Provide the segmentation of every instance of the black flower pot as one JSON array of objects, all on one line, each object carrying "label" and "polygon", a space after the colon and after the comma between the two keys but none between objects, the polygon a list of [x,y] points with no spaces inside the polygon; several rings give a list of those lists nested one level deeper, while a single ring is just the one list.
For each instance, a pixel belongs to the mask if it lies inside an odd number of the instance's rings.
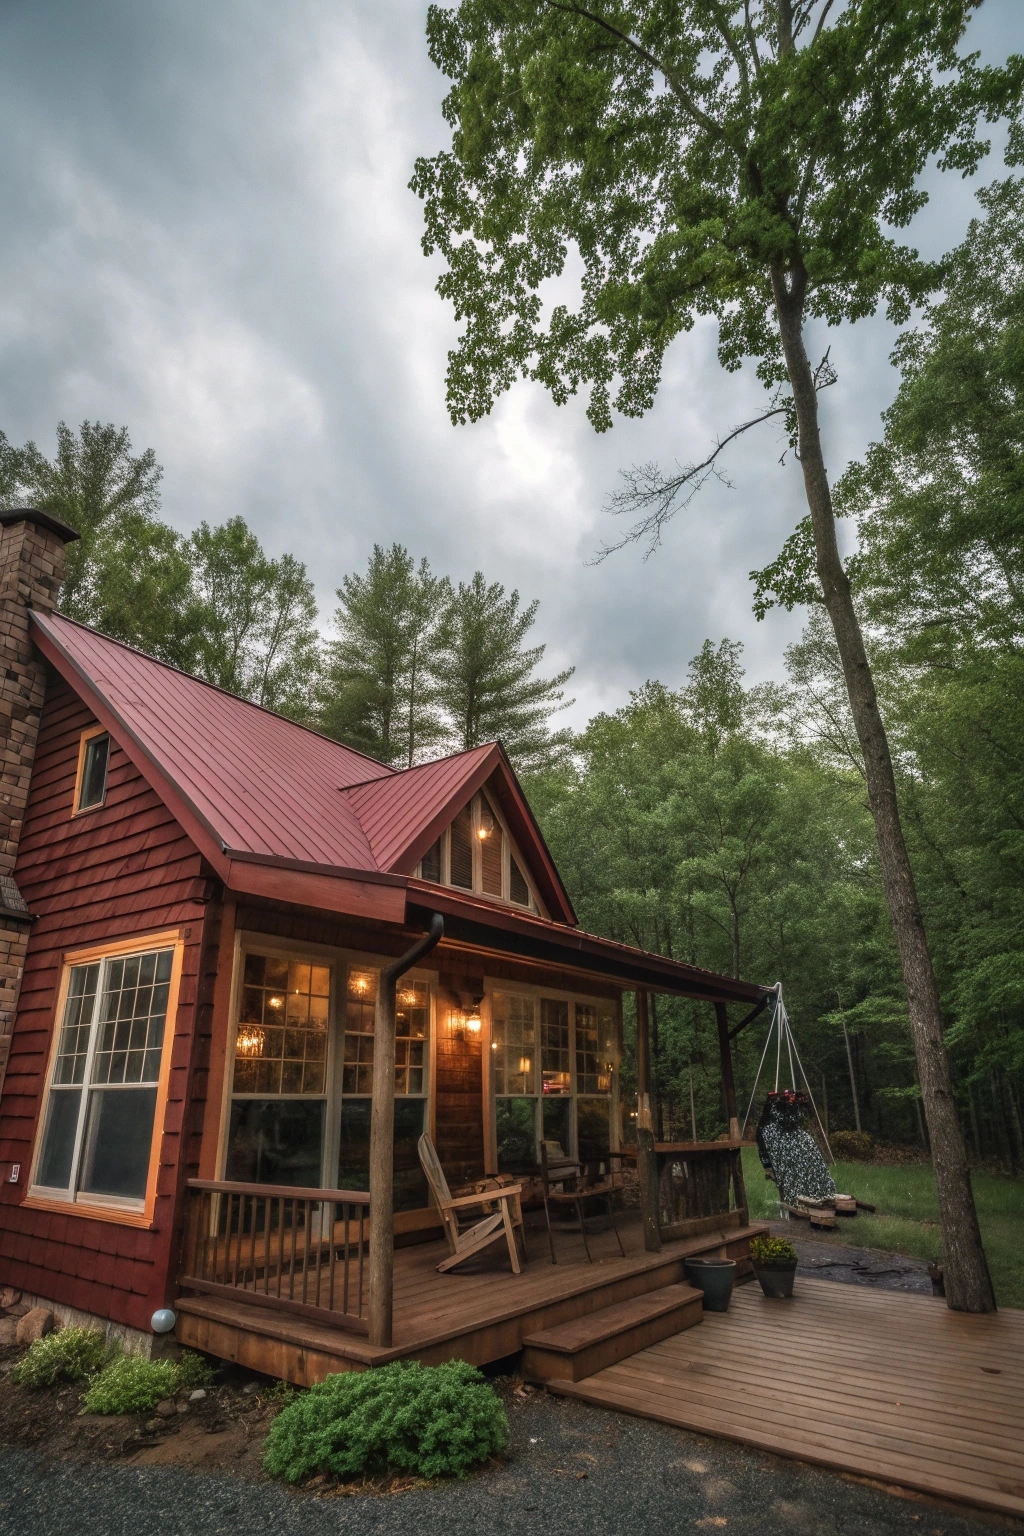
[{"label": "black flower pot", "polygon": [[703,1292],[703,1310],[715,1312],[728,1312],[737,1267],[736,1261],[712,1259],[685,1259],[685,1266],[688,1282]]},{"label": "black flower pot", "polygon": [[778,1299],[791,1298],[793,1294],[795,1275],[798,1261],[794,1260],[763,1264],[753,1261],[754,1272],[763,1292],[766,1297]]}]

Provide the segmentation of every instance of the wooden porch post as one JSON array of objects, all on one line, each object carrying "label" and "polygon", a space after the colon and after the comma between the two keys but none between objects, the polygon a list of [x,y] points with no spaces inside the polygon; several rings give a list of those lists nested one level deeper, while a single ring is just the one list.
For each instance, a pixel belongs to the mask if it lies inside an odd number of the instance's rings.
[{"label": "wooden porch post", "polygon": [[726,1005],[722,1002],[715,1002],[715,1009],[719,1042],[721,1068],[729,1127],[729,1140],[736,1149],[732,1159],[732,1170],[736,1207],[746,1212],[747,1207],[745,1194],[735,1082]]},{"label": "wooden porch post", "polygon": [[391,1348],[393,1321],[393,1261],[394,1223],[393,1214],[396,981],[441,940],[444,929],[442,916],[433,913],[429,932],[399,959],[381,970],[376,1001],[372,1091],[369,1175],[369,1343]]},{"label": "wooden porch post", "polygon": [[655,1153],[651,1099],[651,1070],[648,1001],[647,992],[637,989],[636,994],[636,1037],[638,1100],[637,1125],[639,1194],[643,1221],[645,1251],[656,1252],[661,1250],[657,1161]]}]

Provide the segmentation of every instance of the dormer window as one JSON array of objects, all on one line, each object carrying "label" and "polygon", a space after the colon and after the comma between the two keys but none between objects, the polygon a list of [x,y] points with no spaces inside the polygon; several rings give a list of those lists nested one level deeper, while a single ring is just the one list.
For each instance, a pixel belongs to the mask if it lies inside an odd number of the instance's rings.
[{"label": "dormer window", "polygon": [[104,730],[94,730],[83,733],[81,738],[75,800],[75,814],[102,806],[105,802],[110,744],[110,738]]},{"label": "dormer window", "polygon": [[423,855],[417,873],[424,880],[482,894],[536,911],[540,910],[524,871],[522,862],[497,814],[485,795],[480,793],[456,815],[449,827]]}]

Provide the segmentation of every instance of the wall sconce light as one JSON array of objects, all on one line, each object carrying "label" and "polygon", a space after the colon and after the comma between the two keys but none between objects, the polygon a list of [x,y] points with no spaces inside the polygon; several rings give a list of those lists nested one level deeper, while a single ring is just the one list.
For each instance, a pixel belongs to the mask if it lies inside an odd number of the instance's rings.
[{"label": "wall sconce light", "polygon": [[236,1055],[245,1058],[259,1057],[262,1053],[265,1041],[265,1033],[261,1027],[254,1025],[244,1025],[239,1028],[236,1038]]},{"label": "wall sconce light", "polygon": [[473,1034],[479,1034],[482,1027],[482,1020],[479,1006],[475,1006],[463,1014],[466,1028]]},{"label": "wall sconce light", "polygon": [[480,819],[477,829],[477,836],[480,841],[484,841],[491,836],[494,829],[494,818],[490,811],[485,808],[481,808]]},{"label": "wall sconce light", "polygon": [[532,1061],[530,1057],[525,1055],[519,1058],[519,1074],[523,1076],[527,1076],[531,1073],[532,1067]]}]

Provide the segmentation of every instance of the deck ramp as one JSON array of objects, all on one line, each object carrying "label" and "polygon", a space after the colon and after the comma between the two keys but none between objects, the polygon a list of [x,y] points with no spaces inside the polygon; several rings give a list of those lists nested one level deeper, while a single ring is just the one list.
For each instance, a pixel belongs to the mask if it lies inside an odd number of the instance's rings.
[{"label": "deck ramp", "polygon": [[551,1390],[702,1433],[736,1440],[768,1451],[1010,1515],[1024,1516],[1024,1312],[1008,1310],[982,1317],[950,1312],[941,1300],[799,1277],[793,1301],[769,1301],[751,1284],[737,1289],[728,1315],[705,1313],[702,1326],[680,1332],[582,1380],[548,1382]]}]

